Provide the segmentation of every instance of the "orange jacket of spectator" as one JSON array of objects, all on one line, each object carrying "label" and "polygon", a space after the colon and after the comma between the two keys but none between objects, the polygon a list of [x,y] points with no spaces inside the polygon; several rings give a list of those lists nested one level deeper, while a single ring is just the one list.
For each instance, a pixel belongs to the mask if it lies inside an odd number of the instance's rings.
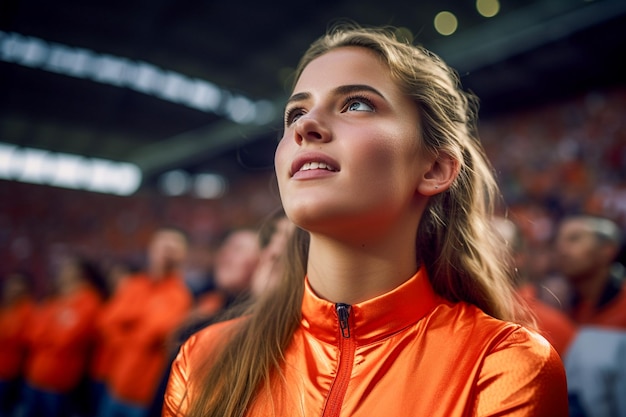
[{"label": "orange jacket of spectator", "polygon": [[26,381],[32,386],[54,392],[65,393],[76,387],[85,373],[94,334],[94,321],[102,303],[100,295],[90,287],[86,286],[68,295],[54,297],[44,303],[35,313],[28,334],[30,350],[26,366]]},{"label": "orange jacket of spectator", "polygon": [[165,342],[170,335],[184,319],[192,304],[192,295],[180,277],[172,276],[156,281],[144,274],[140,274],[127,279],[107,305],[101,317],[99,324],[104,340],[115,353],[113,361],[109,364],[108,375],[108,386],[114,396],[121,400],[145,406],[150,403],[167,364],[168,354],[168,347]]},{"label": "orange jacket of spectator", "polygon": [[[117,349],[114,338],[106,337],[104,333],[106,329],[102,328],[108,314],[110,314],[108,305],[111,301],[111,298],[105,302],[96,319],[96,328],[94,346],[88,372],[90,379],[101,383],[106,383],[111,368],[116,359]],[[126,276],[117,283],[115,292],[119,292],[119,289],[126,284]]]},{"label": "orange jacket of spectator", "polygon": [[26,331],[29,327],[30,319],[33,313],[34,304],[31,298],[25,298],[9,306],[0,309],[0,381],[7,381],[15,379],[22,375],[23,367],[26,351]]},{"label": "orange jacket of spectator", "polygon": [[[368,301],[351,306],[347,317],[338,313],[347,311],[345,305],[336,305],[317,297],[307,283],[302,306],[302,317],[284,357],[281,375],[273,375],[270,390],[261,389],[246,413],[246,417],[285,416],[329,416],[476,417],[480,416],[535,417],[568,417],[566,381],[563,365],[557,353],[542,336],[519,325],[491,318],[474,306],[464,303],[450,303],[436,296],[423,269],[411,279],[392,291]],[[184,416],[202,383],[197,371],[202,368],[233,325],[233,320],[208,327],[192,336],[184,345],[173,365],[165,400],[163,417]]]},{"label": "orange jacket of spectator", "polygon": [[536,290],[533,285],[529,284],[519,288],[519,293],[528,304],[535,316],[539,333],[547,339],[557,351],[563,359],[567,350],[576,335],[577,328],[573,321],[563,312],[537,298],[536,294]]}]

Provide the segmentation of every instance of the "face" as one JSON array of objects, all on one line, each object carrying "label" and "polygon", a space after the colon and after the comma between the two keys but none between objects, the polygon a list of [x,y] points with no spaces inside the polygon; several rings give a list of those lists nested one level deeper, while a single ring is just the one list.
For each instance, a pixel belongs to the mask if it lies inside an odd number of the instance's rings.
[{"label": "face", "polygon": [[402,212],[414,209],[418,181],[427,169],[428,161],[420,150],[420,135],[419,114],[416,104],[402,92],[390,77],[388,68],[371,50],[355,47],[343,47],[331,51],[313,60],[303,71],[286,106],[284,135],[276,151],[275,164],[280,193],[286,213],[293,222],[308,231],[358,233],[363,230],[383,230],[402,216]]},{"label": "face", "polygon": [[70,292],[74,288],[83,280],[82,272],[77,261],[72,258],[65,259],[60,265],[56,280],[57,289],[62,293]]},{"label": "face", "polygon": [[173,230],[161,230],[156,233],[152,239],[149,246],[148,253],[152,269],[167,273],[171,272],[181,267],[187,256],[187,244],[186,239],[180,232]]},{"label": "face", "polygon": [[219,288],[229,293],[234,294],[240,293],[249,289],[253,273],[259,260],[260,250],[257,234],[251,231],[238,231],[231,234],[220,247],[216,256],[214,269],[215,281]]},{"label": "face", "polygon": [[251,288],[253,293],[257,296],[261,295],[264,291],[269,290],[278,284],[280,277],[283,272],[284,266],[281,261],[281,257],[284,253],[289,239],[295,228],[294,224],[288,218],[282,218],[276,222],[276,229],[272,235],[269,243],[261,252],[258,264],[253,274]]},{"label": "face", "polygon": [[586,276],[590,276],[602,266],[601,244],[597,237],[585,222],[573,219],[565,222],[561,225],[558,231],[555,244],[556,265],[560,272],[565,276],[572,281],[583,280]]}]

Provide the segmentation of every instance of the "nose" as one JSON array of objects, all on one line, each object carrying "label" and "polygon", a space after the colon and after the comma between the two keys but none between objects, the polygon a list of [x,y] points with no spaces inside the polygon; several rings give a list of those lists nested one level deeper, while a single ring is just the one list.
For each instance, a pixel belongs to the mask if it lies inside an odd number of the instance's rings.
[{"label": "nose", "polygon": [[329,129],[322,124],[314,114],[309,113],[302,116],[296,121],[294,132],[296,142],[300,145],[304,142],[327,142],[331,140],[331,133]]}]

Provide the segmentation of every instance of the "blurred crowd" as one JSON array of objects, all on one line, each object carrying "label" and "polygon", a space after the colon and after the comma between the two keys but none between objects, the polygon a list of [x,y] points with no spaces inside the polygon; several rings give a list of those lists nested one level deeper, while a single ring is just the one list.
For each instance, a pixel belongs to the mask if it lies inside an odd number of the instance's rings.
[{"label": "blurred crowd", "polygon": [[[120,416],[146,417],[159,415],[170,363],[184,339],[198,329],[218,319],[229,307],[249,302],[276,282],[286,239],[294,228],[280,211],[269,171],[231,187],[228,199],[200,200],[187,197],[164,198],[149,190],[132,197],[117,197],[8,182],[0,182],[0,237],[2,293],[0,316],[0,417],[63,416],[105,417]],[[626,229],[626,93],[626,89],[590,93],[559,103],[480,122],[480,133],[504,195],[497,222],[505,246],[513,252],[519,293],[536,315],[537,328],[561,355],[567,370],[572,417],[626,416],[626,305],[624,233]]]},{"label": "blurred crowd", "polygon": [[160,416],[163,396],[169,374],[169,367],[183,341],[192,333],[215,320],[232,306],[246,305],[275,283],[281,271],[280,259],[293,226],[279,210],[269,217],[257,228],[235,228],[226,232],[217,246],[210,266],[202,280],[187,281],[186,274],[190,243],[188,234],[175,226],[163,226],[153,231],[146,249],[146,264],[137,271],[115,269],[106,271],[96,262],[79,254],[65,254],[51,278],[52,285],[48,294],[38,300],[32,293],[32,277],[20,270],[7,275],[3,281],[0,320],[0,416],[40,417],[85,417]]}]

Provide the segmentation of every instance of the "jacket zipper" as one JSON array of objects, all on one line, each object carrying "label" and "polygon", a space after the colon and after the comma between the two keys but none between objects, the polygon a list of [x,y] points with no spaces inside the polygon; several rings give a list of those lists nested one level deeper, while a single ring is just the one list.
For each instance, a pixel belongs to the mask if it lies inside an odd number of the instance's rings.
[{"label": "jacket zipper", "polygon": [[351,336],[351,330],[349,324],[349,318],[351,307],[349,304],[337,303],[336,308],[339,325],[340,336],[339,341],[339,349],[340,353],[338,371],[327,398],[322,417],[339,417],[343,401],[345,397],[353,366],[356,347],[354,340]]}]

